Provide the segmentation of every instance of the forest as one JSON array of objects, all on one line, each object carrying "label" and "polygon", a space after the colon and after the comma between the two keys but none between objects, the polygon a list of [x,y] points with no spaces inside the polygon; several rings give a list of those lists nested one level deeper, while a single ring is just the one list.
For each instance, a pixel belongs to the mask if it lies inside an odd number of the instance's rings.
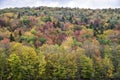
[{"label": "forest", "polygon": [[42,7],[36,7],[10,8],[0,9],[0,80],[120,80],[120,8],[110,9],[112,8],[106,9],[88,9],[72,8],[46,7],[40,6]]}]

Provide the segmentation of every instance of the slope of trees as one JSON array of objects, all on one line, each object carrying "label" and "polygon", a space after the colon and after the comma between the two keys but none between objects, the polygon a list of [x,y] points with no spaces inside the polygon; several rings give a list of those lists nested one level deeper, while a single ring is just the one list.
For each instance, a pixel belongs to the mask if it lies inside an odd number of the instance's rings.
[{"label": "slope of trees", "polygon": [[14,8],[4,9],[0,10],[0,80],[108,80],[112,79],[115,80],[120,79],[120,9],[98,9],[94,10],[90,9],[68,8],[60,8],[40,7],[32,8],[26,7],[24,8]]}]

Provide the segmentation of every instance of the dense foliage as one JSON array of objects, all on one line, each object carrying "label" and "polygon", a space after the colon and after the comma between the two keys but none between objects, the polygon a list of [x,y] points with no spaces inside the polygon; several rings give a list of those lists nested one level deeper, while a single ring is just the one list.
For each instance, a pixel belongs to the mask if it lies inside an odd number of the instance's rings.
[{"label": "dense foliage", "polygon": [[0,10],[0,80],[82,80],[95,80],[120,79],[120,9],[98,9],[94,10],[90,9],[68,8],[58,8],[42,7],[32,8],[27,7],[23,8],[14,8],[4,9]]}]

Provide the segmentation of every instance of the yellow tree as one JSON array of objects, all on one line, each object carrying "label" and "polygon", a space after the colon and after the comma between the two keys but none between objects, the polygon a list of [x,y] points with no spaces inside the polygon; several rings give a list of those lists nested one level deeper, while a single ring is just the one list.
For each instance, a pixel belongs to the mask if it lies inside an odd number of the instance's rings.
[{"label": "yellow tree", "polygon": [[30,47],[22,45],[23,44],[17,43],[12,43],[11,46],[12,46],[10,50],[10,55],[9,60],[11,71],[11,73],[12,77],[11,77],[13,80],[18,79],[16,80],[27,79],[31,79],[29,80],[34,79],[40,78],[38,76],[42,75],[43,70],[41,68],[45,67],[41,65],[45,63],[41,61],[45,60],[44,59],[44,57],[40,55],[38,57],[34,49]]},{"label": "yellow tree", "polygon": [[102,59],[103,72],[104,77],[102,78],[106,79],[114,77],[113,76],[113,71],[114,69],[113,64],[109,57],[105,56],[103,60]]}]

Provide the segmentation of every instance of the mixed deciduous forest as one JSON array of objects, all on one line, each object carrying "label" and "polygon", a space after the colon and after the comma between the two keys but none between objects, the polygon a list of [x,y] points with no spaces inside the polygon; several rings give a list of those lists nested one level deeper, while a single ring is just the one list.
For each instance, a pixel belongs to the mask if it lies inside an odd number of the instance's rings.
[{"label": "mixed deciduous forest", "polygon": [[109,8],[110,9],[90,9],[68,8],[62,8],[54,7],[56,8],[46,7],[35,7],[31,8],[27,7],[21,8],[8,8],[0,10],[0,80],[111,80],[109,79],[116,80],[120,80],[120,8],[113,9]]}]

